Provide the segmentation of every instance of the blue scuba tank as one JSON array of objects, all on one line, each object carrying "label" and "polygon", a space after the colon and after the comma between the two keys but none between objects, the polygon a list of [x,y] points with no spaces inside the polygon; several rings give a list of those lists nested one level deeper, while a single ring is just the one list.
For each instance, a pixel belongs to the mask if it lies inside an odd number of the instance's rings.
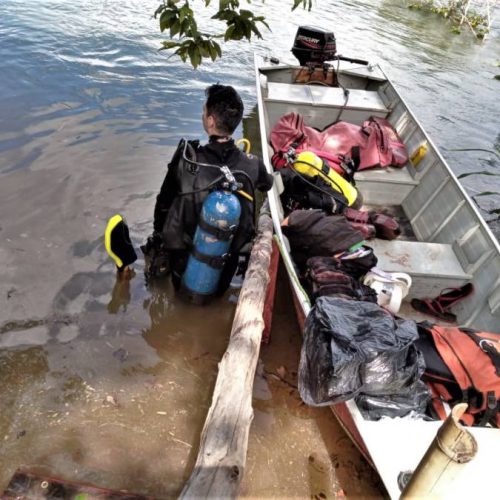
[{"label": "blue scuba tank", "polygon": [[229,191],[218,190],[210,193],[203,202],[199,224],[194,235],[193,248],[188,261],[187,267],[182,279],[182,289],[189,297],[192,302],[203,304],[216,292],[225,261],[225,257],[229,250],[235,231],[238,226],[241,213],[241,207],[238,197]]}]

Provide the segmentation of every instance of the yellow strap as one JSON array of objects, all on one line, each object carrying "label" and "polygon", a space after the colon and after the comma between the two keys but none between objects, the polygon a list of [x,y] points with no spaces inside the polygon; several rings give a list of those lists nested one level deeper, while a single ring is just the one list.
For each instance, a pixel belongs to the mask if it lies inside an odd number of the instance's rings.
[{"label": "yellow strap", "polygon": [[[244,151],[245,153],[249,153],[251,149],[251,144],[249,140],[245,138],[241,138],[237,141],[236,142],[236,146],[239,147],[241,143],[242,144],[244,145]],[[248,200],[252,202],[253,202],[253,197],[244,191],[240,190],[236,192]]]},{"label": "yellow strap", "polygon": [[239,190],[236,192],[251,202],[253,202],[253,197],[246,192],[242,190]]},{"label": "yellow strap", "polygon": [[242,144],[244,145],[244,150],[242,150],[246,153],[249,153],[251,149],[251,144],[249,140],[245,138],[242,138],[237,141],[236,142],[236,146],[239,147],[241,143]]},{"label": "yellow strap", "polygon": [[118,224],[123,221],[122,215],[116,214],[110,218],[107,224],[105,231],[104,239],[105,244],[105,248],[107,252],[114,261],[119,269],[123,266],[123,261],[112,251],[111,242],[111,234]]}]

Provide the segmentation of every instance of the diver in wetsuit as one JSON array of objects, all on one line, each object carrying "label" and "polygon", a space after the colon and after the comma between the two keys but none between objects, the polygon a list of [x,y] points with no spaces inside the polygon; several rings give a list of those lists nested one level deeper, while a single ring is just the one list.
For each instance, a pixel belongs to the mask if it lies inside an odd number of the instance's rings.
[{"label": "diver in wetsuit", "polygon": [[214,183],[221,175],[220,169],[196,164],[209,164],[219,166],[226,166],[232,171],[242,171],[236,179],[242,184],[239,197],[241,212],[239,224],[231,243],[218,286],[217,295],[221,294],[227,289],[238,264],[239,253],[244,245],[251,241],[255,232],[254,198],[256,189],[263,192],[271,189],[273,178],[267,172],[261,160],[250,154],[243,153],[236,145],[231,136],[241,121],[243,114],[243,102],[233,87],[216,84],[205,89],[206,101],[203,107],[202,122],[210,141],[202,146],[199,141],[181,141],[169,164],[167,173],[157,198],[154,213],[154,235],[143,249],[147,257],[150,249],[160,246],[162,250],[155,253],[149,267],[151,275],[167,274],[171,271],[174,288],[179,289],[182,276],[186,268],[204,199],[214,187]]}]

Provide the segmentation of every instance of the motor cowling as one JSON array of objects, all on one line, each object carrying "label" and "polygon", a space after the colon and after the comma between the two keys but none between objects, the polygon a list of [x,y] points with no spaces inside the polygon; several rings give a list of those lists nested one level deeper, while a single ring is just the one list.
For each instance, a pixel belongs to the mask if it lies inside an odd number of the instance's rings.
[{"label": "motor cowling", "polygon": [[199,223],[194,236],[193,246],[182,281],[182,290],[192,303],[202,304],[207,303],[216,292],[233,237],[238,227],[241,214],[241,206],[238,197],[230,191],[217,190],[210,193],[203,202]]},{"label": "motor cowling", "polygon": [[300,26],[297,31],[292,50],[293,55],[298,59],[301,66],[306,66],[315,67],[320,66],[326,61],[334,59],[336,52],[336,40],[333,32],[325,30],[321,28],[305,26]]}]

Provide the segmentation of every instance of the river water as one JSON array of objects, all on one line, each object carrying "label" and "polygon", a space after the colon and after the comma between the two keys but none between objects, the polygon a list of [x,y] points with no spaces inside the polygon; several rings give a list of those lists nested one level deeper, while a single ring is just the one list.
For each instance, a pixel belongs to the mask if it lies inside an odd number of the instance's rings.
[{"label": "river water", "polygon": [[[126,215],[135,245],[141,244],[152,230],[152,209],[170,154],[180,137],[202,137],[201,114],[204,87],[215,82],[231,83],[241,92],[246,106],[248,128],[255,127],[255,95],[252,64],[253,51],[286,59],[298,24],[320,25],[335,31],[340,54],[380,61],[456,173],[481,171],[500,172],[498,159],[489,152],[456,152],[454,148],[500,149],[499,104],[500,42],[498,24],[485,42],[451,34],[446,24],[430,15],[406,9],[404,1],[317,1],[312,12],[289,12],[290,1],[252,2],[252,8],[266,12],[272,30],[263,41],[225,45],[225,59],[193,70],[157,49],[162,38],[152,16],[157,0],[83,0],[79,2],[2,0],[0,7],[0,365],[0,491],[18,466],[24,466],[39,472],[114,488],[124,488],[165,498],[177,495],[191,470],[221,356],[228,339],[237,291],[233,290],[207,310],[178,302],[168,283],[146,288],[140,260],[131,283],[115,283],[114,269],[103,248],[102,235],[107,219],[116,212]],[[300,335],[295,325],[285,280],[281,281],[271,346],[263,347],[254,400],[256,414],[250,438],[248,467],[242,490],[243,496],[306,497],[344,492],[348,496],[377,496],[382,493],[375,477],[327,411],[303,408],[294,388]],[[500,190],[500,179],[493,176],[470,176],[463,181],[470,194]],[[497,195],[477,197],[486,219],[500,203]]]}]

